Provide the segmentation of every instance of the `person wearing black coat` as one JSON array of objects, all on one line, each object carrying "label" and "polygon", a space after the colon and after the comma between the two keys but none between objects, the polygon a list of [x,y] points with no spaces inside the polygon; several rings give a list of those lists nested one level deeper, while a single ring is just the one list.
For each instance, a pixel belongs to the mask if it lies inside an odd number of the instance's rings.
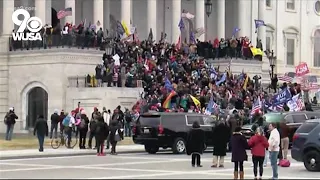
[{"label": "person wearing black coat", "polygon": [[116,152],[116,148],[117,142],[121,141],[123,138],[123,132],[121,130],[121,122],[120,122],[117,120],[114,120],[110,121],[110,123],[109,130],[110,128],[109,140],[111,144],[112,148],[111,146],[111,155],[115,155],[117,154]]},{"label": "person wearing black coat", "polygon": [[105,154],[103,152],[104,146],[104,142],[109,134],[109,128],[107,124],[108,123],[105,123],[103,118],[104,117],[100,116],[96,124],[95,134],[97,149],[97,155],[100,156],[104,156]]},{"label": "person wearing black coat", "polygon": [[[219,167],[224,167],[224,157],[226,156],[227,148],[227,143],[229,142],[230,136],[230,132],[229,128],[225,123],[225,121],[221,120],[217,126],[213,129],[213,148],[214,146],[213,153],[213,165],[210,167],[217,167],[218,165],[219,164]],[[218,162],[219,160],[219,163]]]},{"label": "person wearing black coat", "polygon": [[232,160],[231,160],[234,164],[234,179],[238,179],[238,172],[240,175],[240,179],[244,179],[244,175],[243,162],[248,160],[246,159],[248,159],[246,151],[249,147],[246,138],[241,133],[241,127],[236,127],[234,132],[231,138],[232,150]]},{"label": "person wearing black coat", "polygon": [[85,145],[86,143],[86,138],[88,131],[89,120],[87,116],[84,111],[81,111],[81,121],[78,127],[79,133],[79,148],[82,149],[86,149]]},{"label": "person wearing black coat", "polygon": [[200,156],[203,152],[204,151],[205,139],[205,134],[203,130],[201,129],[200,128],[199,122],[195,121],[193,124],[192,128],[189,133],[188,135],[187,144],[187,154],[192,156],[191,157],[192,160],[191,163],[194,168],[196,163],[197,163],[197,167],[202,167],[201,162],[201,156]]},{"label": "person wearing black coat", "polygon": [[51,116],[51,128],[50,135],[50,139],[52,139],[54,133],[54,137],[56,140],[57,136],[58,125],[60,117],[58,114],[58,110],[55,110],[53,114]]},{"label": "person wearing black coat", "polygon": [[39,142],[39,152],[43,152],[44,148],[43,148],[45,136],[48,136],[48,128],[47,121],[45,120],[43,115],[39,115],[39,116],[36,122],[34,127],[34,131],[33,134],[38,136],[37,137]]}]

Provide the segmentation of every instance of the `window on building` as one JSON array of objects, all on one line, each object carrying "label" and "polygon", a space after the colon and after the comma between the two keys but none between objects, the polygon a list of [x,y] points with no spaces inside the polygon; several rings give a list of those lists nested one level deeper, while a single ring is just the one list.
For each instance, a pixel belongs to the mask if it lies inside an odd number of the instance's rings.
[{"label": "window on building", "polygon": [[295,40],[293,39],[287,39],[286,47],[287,47],[286,53],[287,65],[294,65],[295,49]]},{"label": "window on building", "polygon": [[266,0],[266,7],[269,7],[270,9],[271,5],[271,0]]},{"label": "window on building", "polygon": [[267,50],[271,50],[271,37],[266,37],[266,45],[265,49]]},{"label": "window on building", "polygon": [[295,0],[287,0],[286,6],[288,10],[295,10]]},{"label": "window on building", "polygon": [[315,32],[314,39],[314,67],[320,67],[320,29],[319,29]]}]

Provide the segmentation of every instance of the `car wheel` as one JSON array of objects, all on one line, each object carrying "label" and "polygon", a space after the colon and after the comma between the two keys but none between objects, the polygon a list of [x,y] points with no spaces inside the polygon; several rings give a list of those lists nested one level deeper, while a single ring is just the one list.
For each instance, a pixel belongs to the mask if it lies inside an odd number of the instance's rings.
[{"label": "car wheel", "polygon": [[159,147],[155,145],[145,145],[145,151],[149,153],[150,154],[154,154],[158,152],[159,151]]},{"label": "car wheel", "polygon": [[318,151],[312,150],[307,152],[306,152],[303,157],[303,160],[305,168],[309,171],[320,171],[320,153]]},{"label": "car wheel", "polygon": [[180,138],[176,138],[173,144],[173,145],[172,149],[174,154],[182,154],[186,152],[186,144],[184,139],[179,137]]}]

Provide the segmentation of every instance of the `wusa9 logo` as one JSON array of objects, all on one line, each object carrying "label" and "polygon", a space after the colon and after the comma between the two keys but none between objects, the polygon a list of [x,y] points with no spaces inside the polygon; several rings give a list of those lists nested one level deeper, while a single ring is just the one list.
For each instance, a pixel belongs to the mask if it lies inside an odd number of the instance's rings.
[{"label": "wusa9 logo", "polygon": [[[28,40],[33,41],[42,40],[41,34],[39,32],[42,28],[42,21],[37,17],[30,17],[30,13],[27,11],[23,9],[17,9],[12,15],[12,20],[14,24],[19,26],[19,27],[16,33],[12,33],[13,40],[15,41],[19,41],[23,40],[26,41]],[[23,15],[23,20],[19,20],[18,17],[19,15]],[[24,33],[24,32],[27,28],[28,32]]]}]

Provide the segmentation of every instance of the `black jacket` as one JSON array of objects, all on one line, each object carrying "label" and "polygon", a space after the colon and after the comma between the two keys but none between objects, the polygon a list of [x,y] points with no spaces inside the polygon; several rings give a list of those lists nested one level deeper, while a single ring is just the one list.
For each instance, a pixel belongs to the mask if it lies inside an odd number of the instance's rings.
[{"label": "black jacket", "polygon": [[80,128],[80,127],[78,128],[82,131],[88,131],[89,120],[86,114],[81,114],[81,121],[84,120],[86,125],[85,126],[84,128]]},{"label": "black jacket", "polygon": [[227,146],[228,141],[229,143],[230,135],[230,131],[228,126],[223,123],[219,123],[213,130],[213,147],[214,145],[213,155],[218,156],[226,156]]},{"label": "black jacket", "polygon": [[60,119],[60,116],[58,114],[54,113],[51,115],[51,124],[58,124]]},{"label": "black jacket", "polygon": [[5,124],[8,125],[14,125],[16,123],[16,119],[18,119],[18,116],[13,112],[15,111],[10,111],[6,114],[5,119]]},{"label": "black jacket", "polygon": [[187,154],[189,155],[193,153],[198,153],[202,154],[204,149],[205,141],[205,134],[203,130],[199,128],[192,128],[189,133],[187,143]]},{"label": "black jacket", "polygon": [[43,119],[37,119],[37,120],[34,127],[34,135],[36,135],[36,133],[43,136],[48,136],[48,128],[47,121]]},{"label": "black jacket", "polygon": [[109,134],[109,128],[107,124],[108,123],[106,123],[102,121],[98,121],[96,124],[95,134],[96,138],[101,140],[105,140]]},{"label": "black jacket", "polygon": [[121,139],[123,139],[123,131],[122,133],[120,129],[121,127],[120,122],[116,120],[112,120],[110,123],[109,130],[110,128],[110,135],[109,133],[110,137],[109,138],[111,143],[115,142],[115,135],[117,131]]}]

